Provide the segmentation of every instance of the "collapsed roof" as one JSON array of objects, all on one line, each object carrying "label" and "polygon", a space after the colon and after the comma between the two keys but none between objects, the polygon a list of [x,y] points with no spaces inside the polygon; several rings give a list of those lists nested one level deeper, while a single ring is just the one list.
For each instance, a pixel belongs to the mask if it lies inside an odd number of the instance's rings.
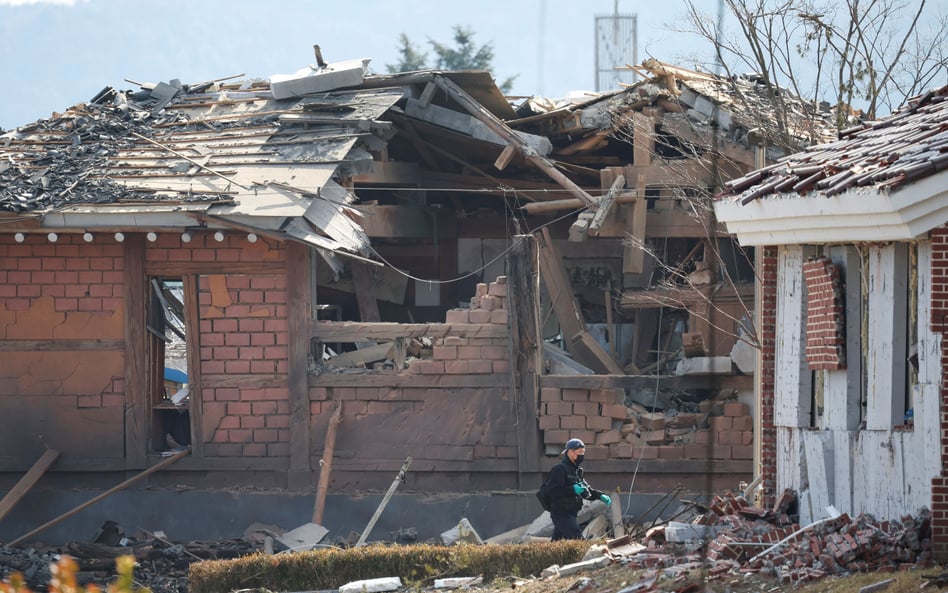
[{"label": "collapsed roof", "polygon": [[[421,72],[381,76],[365,74],[366,59],[316,67],[289,77],[233,82],[224,79],[188,85],[177,81],[142,84],[140,90],[122,92],[107,87],[89,102],[0,135],[0,210],[21,214],[79,213],[116,205],[129,212],[148,207],[287,232],[291,220],[306,220],[328,239],[324,247],[364,254],[365,240],[346,205],[356,198],[337,184],[388,149],[390,160],[418,160],[428,169],[480,172],[482,185],[498,190],[511,175],[476,167],[515,140],[529,161],[549,156],[570,180],[599,179],[596,169],[621,150],[615,142],[629,139],[625,113],[654,104],[673,104],[674,120],[701,128],[715,122],[727,141],[751,147],[762,111],[759,98],[748,102],[755,84],[677,68],[650,59],[639,69],[653,76],[629,88],[589,98],[577,104],[531,98],[514,110],[486,72]],[[510,169],[518,177],[547,184],[512,183],[511,188],[566,186],[571,193],[578,191],[551,169],[543,175],[527,175],[516,165]],[[812,133],[817,120],[822,134],[832,127],[830,119],[799,118]],[[400,136],[414,146],[412,156],[390,143]],[[488,117],[459,118],[457,112],[480,110]],[[458,142],[463,144],[466,163],[458,163]],[[428,89],[428,83],[446,80],[458,93],[444,84]],[[527,201],[545,199],[542,194],[526,195]],[[517,131],[511,139],[503,128]]]}]

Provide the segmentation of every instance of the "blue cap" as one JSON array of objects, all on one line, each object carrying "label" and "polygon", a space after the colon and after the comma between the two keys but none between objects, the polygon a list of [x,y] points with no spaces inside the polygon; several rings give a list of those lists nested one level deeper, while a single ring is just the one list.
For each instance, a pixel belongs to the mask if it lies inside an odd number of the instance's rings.
[{"label": "blue cap", "polygon": [[578,449],[585,448],[585,445],[582,440],[575,438],[569,440],[566,444],[564,449],[560,454],[565,454],[569,450],[573,450]]}]

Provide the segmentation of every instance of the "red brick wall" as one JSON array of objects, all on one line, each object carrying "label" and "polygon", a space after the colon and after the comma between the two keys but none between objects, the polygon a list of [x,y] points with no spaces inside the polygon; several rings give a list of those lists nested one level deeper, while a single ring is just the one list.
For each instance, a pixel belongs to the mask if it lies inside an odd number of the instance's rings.
[{"label": "red brick wall", "polygon": [[202,405],[202,437],[206,457],[285,457],[289,455],[289,405],[286,378],[288,364],[287,295],[283,245],[260,237],[256,243],[249,243],[243,234],[227,234],[222,242],[216,241],[210,232],[196,232],[189,243],[182,243],[178,235],[160,235],[155,243],[146,244],[145,262],[226,262],[243,263],[272,262],[272,272],[265,274],[202,274],[198,281],[199,335],[202,387],[200,398],[193,398]]},{"label": "red brick wall", "polygon": [[[943,374],[941,385],[941,419],[940,423],[942,471],[940,475],[932,479],[932,545],[933,559],[940,562],[948,561],[948,469],[945,464],[948,459],[948,404],[948,389]],[[942,227],[931,232],[932,249],[931,322],[931,332],[941,334],[941,369],[948,367],[948,227]]]},{"label": "red brick wall", "polygon": [[840,274],[838,268],[829,258],[822,257],[812,259],[804,263],[803,270],[807,291],[806,356],[810,370],[839,370],[845,368],[845,349],[846,341],[844,319],[844,307]]},{"label": "red brick wall", "polygon": [[[70,451],[74,455],[104,459],[122,456],[125,359],[121,344],[124,338],[123,277],[123,246],[108,235],[98,235],[92,243],[85,242],[80,235],[61,234],[54,244],[44,234],[26,234],[23,243],[17,243],[12,234],[0,235],[0,340],[46,343],[44,349],[16,349],[0,352],[0,411],[15,411],[18,420],[0,430],[0,451],[11,458],[32,458],[47,447]],[[88,425],[96,426],[96,439],[88,439]]]},{"label": "red brick wall", "polygon": [[775,365],[777,290],[777,247],[763,247],[759,251],[758,274],[760,280],[761,304],[759,333],[760,337],[761,376],[759,381],[758,408],[760,427],[758,438],[760,444],[761,458],[760,474],[762,478],[762,506],[767,509],[774,503],[776,491],[776,430],[774,424]]}]

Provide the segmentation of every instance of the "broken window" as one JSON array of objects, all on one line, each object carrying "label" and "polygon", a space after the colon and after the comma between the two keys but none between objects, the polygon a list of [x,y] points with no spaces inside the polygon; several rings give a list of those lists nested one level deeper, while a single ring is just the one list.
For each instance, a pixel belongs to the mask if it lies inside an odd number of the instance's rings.
[{"label": "broken window", "polygon": [[147,340],[149,384],[149,398],[152,408],[149,447],[150,452],[177,451],[191,445],[190,408],[190,388],[188,378],[188,352],[187,325],[185,321],[185,291],[188,284],[181,278],[152,277],[149,281],[149,294],[146,326],[148,331]]}]

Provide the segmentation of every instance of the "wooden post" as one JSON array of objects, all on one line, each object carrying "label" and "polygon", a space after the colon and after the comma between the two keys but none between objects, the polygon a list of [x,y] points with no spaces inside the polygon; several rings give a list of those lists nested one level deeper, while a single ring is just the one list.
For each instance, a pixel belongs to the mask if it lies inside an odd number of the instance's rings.
[{"label": "wooden post", "polygon": [[368,536],[399,484],[405,480],[412,458],[408,457],[399,471],[395,479],[390,486],[383,499],[378,507],[354,547],[360,547],[364,545]]},{"label": "wooden post", "polygon": [[335,411],[330,419],[325,441],[323,456],[320,462],[321,468],[317,488],[314,512],[312,522],[319,525],[322,523],[323,514],[325,505],[325,500],[328,488],[337,430],[338,426],[341,421],[342,403],[340,402],[336,404]]},{"label": "wooden post", "polygon": [[146,345],[148,334],[146,329],[147,287],[144,265],[145,252],[144,237],[139,233],[129,233],[123,245],[124,266],[125,322],[124,332],[125,344],[125,469],[140,469],[147,464],[147,428],[151,413]]},{"label": "wooden post", "polygon": [[518,476],[520,490],[525,488],[535,478],[531,474],[540,471],[539,463],[542,456],[542,435],[537,422],[539,407],[539,376],[542,372],[542,341],[539,316],[539,265],[536,239],[531,235],[520,235],[515,237],[508,258],[508,321],[510,332],[509,350],[510,356],[509,362],[512,413],[517,420]]},{"label": "wooden post", "polygon": [[113,494],[126,488],[133,483],[174,463],[180,459],[190,454],[190,450],[186,449],[143,471],[129,479],[67,512],[53,519],[24,535],[10,542],[7,546],[13,546],[26,540],[38,534],[52,526],[74,515],[95,503]]},{"label": "wooden post", "polygon": [[308,362],[311,338],[308,321],[312,318],[312,301],[310,255],[308,246],[290,240],[287,244],[286,267],[287,295],[287,320],[289,325],[287,382],[290,411],[289,439],[290,445],[287,481],[289,487],[311,487],[312,481],[310,458],[311,453],[310,430],[311,419],[308,380]]}]

